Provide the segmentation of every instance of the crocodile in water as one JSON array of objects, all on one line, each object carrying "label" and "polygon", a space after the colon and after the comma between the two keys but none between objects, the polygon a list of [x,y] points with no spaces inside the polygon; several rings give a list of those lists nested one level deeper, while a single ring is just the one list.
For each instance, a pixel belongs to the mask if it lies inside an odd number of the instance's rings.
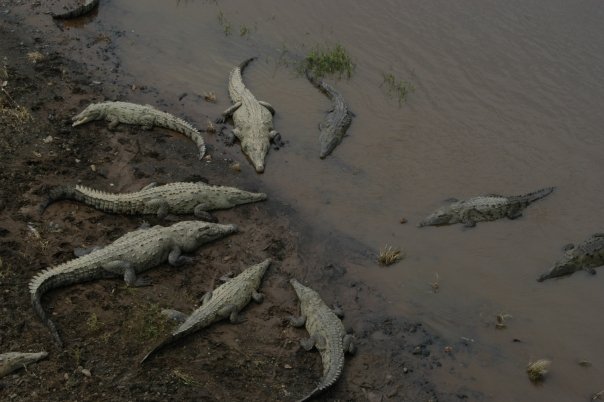
[{"label": "crocodile in water", "polygon": [[233,323],[239,322],[238,314],[252,299],[257,302],[261,302],[265,296],[257,291],[263,276],[272,260],[268,259],[263,262],[249,267],[236,277],[228,281],[211,292],[204,295],[201,306],[196,310],[166,339],[159,344],[142,359],[141,363],[167,345],[203,328],[207,327],[216,322],[228,318]]},{"label": "crocodile in water", "polygon": [[72,119],[74,127],[91,121],[100,120],[105,120],[109,122],[108,127],[112,130],[116,128],[120,123],[134,125],[140,125],[144,130],[149,130],[156,126],[176,131],[185,135],[197,144],[199,152],[199,160],[205,155],[205,144],[201,133],[189,123],[168,113],[160,111],[149,105],[141,105],[125,102],[103,102],[101,103],[91,104]]},{"label": "crocodile in water", "polygon": [[320,79],[313,77],[311,73],[306,70],[306,76],[309,81],[329,98],[333,104],[332,108],[321,123],[319,125],[320,132],[319,136],[320,146],[320,158],[323,159],[331,153],[342,140],[347,130],[351,124],[354,115],[349,109],[342,96],[331,86]]},{"label": "crocodile in water", "polygon": [[248,192],[231,187],[213,186],[200,182],[193,183],[185,182],[177,182],[158,186],[153,183],[136,192],[119,194],[104,192],[78,185],[74,187],[60,186],[50,190],[47,202],[42,205],[42,211],[53,202],[64,199],[75,200],[103,211],[121,214],[157,214],[158,218],[163,218],[169,213],[179,215],[193,214],[197,217],[206,220],[213,221],[213,217],[206,211],[221,209],[227,209],[238,205],[265,200],[267,194]]},{"label": "crocodile in water", "polygon": [[192,252],[203,244],[220,238],[237,231],[236,225],[223,225],[199,221],[183,221],[167,227],[157,226],[147,229],[140,229],[126,234],[107,246],[75,259],[40,272],[30,282],[29,287],[34,310],[50,330],[57,344],[61,347],[62,342],[55,325],[47,315],[42,306],[41,299],[44,294],[53,289],[73,284],[104,278],[122,276],[129,286],[145,286],[150,284],[150,279],[136,275],[167,261],[173,266],[179,266],[193,260],[180,254],[184,252]]},{"label": "crocodile in water", "polygon": [[594,268],[604,265],[604,233],[596,233],[589,237],[588,239],[577,245],[568,244],[565,248],[565,255],[558,261],[557,261],[552,269],[538,278],[539,282],[552,278],[570,275],[578,271],[584,270],[592,274],[596,273]]},{"label": "crocodile in water", "polygon": [[491,221],[503,218],[515,219],[522,216],[522,212],[529,204],[550,194],[554,189],[554,187],[549,187],[524,195],[516,196],[488,195],[475,197],[461,201],[453,200],[449,205],[443,206],[423,220],[418,226],[435,226],[448,225],[458,223],[462,223],[467,227],[474,227],[478,221]]},{"label": "crocodile in water", "polygon": [[311,350],[314,346],[320,351],[323,367],[323,376],[320,382],[312,392],[299,401],[305,401],[310,399],[334,384],[341,375],[344,365],[344,352],[354,353],[353,336],[347,333],[337,313],[341,316],[341,312],[335,312],[326,305],[317,292],[300,284],[296,279],[289,280],[296,292],[300,301],[301,316],[297,318],[293,317],[289,319],[291,324],[298,327],[305,326],[311,337],[300,342],[304,350]]},{"label": "crocodile in water", "polygon": [[222,124],[228,117],[232,116],[234,127],[229,143],[234,143],[236,137],[240,142],[242,151],[249,159],[258,173],[263,173],[265,166],[265,159],[271,140],[277,149],[281,144],[280,134],[273,127],[273,120],[272,116],[275,112],[273,107],[266,102],[257,100],[254,96],[246,87],[243,82],[241,72],[254,58],[249,58],[231,71],[229,81],[229,94],[233,105],[222,113],[222,117],[216,120]]}]

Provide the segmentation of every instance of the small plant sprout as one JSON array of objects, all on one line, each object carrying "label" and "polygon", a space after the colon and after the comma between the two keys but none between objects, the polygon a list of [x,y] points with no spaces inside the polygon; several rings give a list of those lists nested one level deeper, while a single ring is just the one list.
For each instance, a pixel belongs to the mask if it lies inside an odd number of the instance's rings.
[{"label": "small plant sprout", "polygon": [[207,122],[205,131],[208,133],[216,133],[216,127],[213,122],[208,119]]},{"label": "small plant sprout", "polygon": [[551,364],[551,361],[544,359],[540,359],[529,363],[526,370],[530,380],[535,383],[543,381],[546,375]]},{"label": "small plant sprout", "polygon": [[208,91],[210,92],[204,92],[204,94],[203,96],[205,101],[213,103],[215,103],[217,98],[216,99],[216,94],[212,91]]},{"label": "small plant sprout", "polygon": [[382,76],[383,80],[379,87],[385,87],[387,92],[389,96],[395,97],[398,99],[399,107],[406,102],[407,97],[409,93],[414,92],[415,88],[412,84],[406,81],[398,79],[391,73],[383,73]]},{"label": "small plant sprout", "polygon": [[511,315],[503,313],[501,313],[496,315],[496,322],[495,327],[498,329],[503,329],[507,327],[506,320],[507,319],[512,317]]},{"label": "small plant sprout", "polygon": [[435,273],[435,281],[431,283],[430,283],[433,293],[438,293],[440,289],[439,274],[437,273]]},{"label": "small plant sprout", "polygon": [[379,264],[384,266],[388,266],[393,264],[400,260],[405,256],[401,254],[401,249],[395,249],[389,245],[384,246],[386,247],[381,248],[379,253],[378,260]]}]

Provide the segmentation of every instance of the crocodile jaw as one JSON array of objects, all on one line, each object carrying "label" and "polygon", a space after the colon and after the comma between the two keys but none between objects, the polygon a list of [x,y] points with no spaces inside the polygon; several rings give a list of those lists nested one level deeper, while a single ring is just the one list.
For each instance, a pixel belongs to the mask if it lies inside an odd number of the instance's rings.
[{"label": "crocodile jaw", "polygon": [[103,114],[99,107],[95,104],[91,104],[85,109],[77,115],[72,118],[73,123],[72,124],[73,127],[90,122],[91,121],[98,120],[102,118]]},{"label": "crocodile jaw", "polygon": [[[264,173],[264,161],[269,148],[268,134],[265,134],[266,139],[259,140],[257,139],[263,137],[259,135],[255,135],[256,141],[243,141],[241,145],[242,150],[246,155],[250,161],[253,165],[257,173]],[[242,138],[247,138],[244,134]]]},{"label": "crocodile jaw", "polygon": [[323,159],[327,156],[333,151],[340,141],[333,129],[322,129],[319,136],[320,144],[320,158]]},{"label": "crocodile jaw", "polygon": [[431,226],[436,226],[448,224],[452,219],[453,215],[445,210],[442,209],[435,212],[427,217],[419,223],[418,227]]}]

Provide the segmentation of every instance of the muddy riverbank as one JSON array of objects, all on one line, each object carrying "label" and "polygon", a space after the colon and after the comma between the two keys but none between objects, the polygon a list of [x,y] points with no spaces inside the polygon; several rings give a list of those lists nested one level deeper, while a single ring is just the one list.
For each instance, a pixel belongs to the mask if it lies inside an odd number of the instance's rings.
[{"label": "muddy riverbank", "polygon": [[[455,367],[450,353],[444,353],[446,344],[428,332],[420,323],[390,313],[380,293],[357,279],[360,272],[376,268],[371,251],[357,241],[335,230],[310,227],[288,201],[276,195],[249,169],[233,170],[233,162],[245,163],[238,149],[227,148],[217,134],[204,133],[210,158],[196,160],[196,148],[184,136],[159,129],[149,131],[123,126],[113,133],[101,122],[72,129],[69,119],[91,101],[114,100],[144,101],[188,119],[201,128],[211,116],[198,113],[204,105],[201,90],[181,98],[165,95],[152,80],[136,79],[122,67],[123,61],[114,50],[114,41],[124,34],[118,30],[93,33],[76,30],[90,21],[56,25],[45,12],[59,3],[1,1],[0,6],[0,83],[6,81],[1,97],[2,121],[0,128],[0,351],[49,351],[49,358],[0,380],[0,400],[294,400],[312,389],[322,373],[318,353],[306,353],[296,343],[307,333],[287,326],[283,318],[298,311],[296,296],[286,281],[294,276],[318,290],[329,304],[338,302],[346,312],[345,324],[356,334],[358,354],[347,361],[343,378],[319,400],[447,401],[467,397],[465,393],[443,394],[429,379],[432,371]],[[165,264],[149,272],[154,286],[130,290],[119,280],[102,280],[51,291],[42,301],[63,335],[66,348],[58,350],[30,306],[27,284],[34,273],[72,258],[73,248],[106,244],[143,223],[141,219],[105,214],[72,202],[56,203],[41,216],[36,211],[52,185],[80,183],[108,191],[134,191],[153,181],[161,183],[186,180],[203,181],[269,192],[269,201],[215,213],[220,222],[238,224],[240,234],[201,248],[191,266],[176,269]],[[171,329],[159,315],[161,307],[191,311],[198,306],[202,294],[216,286],[219,278],[228,272],[236,272],[269,256],[275,260],[262,285],[265,302],[244,309],[245,324],[218,324],[165,351],[142,368],[137,364],[146,351]],[[150,224],[167,224],[154,218],[147,219]]]}]

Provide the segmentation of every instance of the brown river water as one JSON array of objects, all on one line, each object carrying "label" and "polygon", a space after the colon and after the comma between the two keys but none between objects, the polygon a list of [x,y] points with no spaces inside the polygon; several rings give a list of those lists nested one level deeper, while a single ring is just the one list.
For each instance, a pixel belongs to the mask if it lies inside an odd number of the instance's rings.
[{"label": "brown river water", "polygon": [[[122,67],[137,83],[157,88],[163,99],[171,99],[200,125],[229,106],[226,83],[230,69],[249,56],[260,56],[245,72],[244,81],[257,98],[271,103],[276,108],[275,125],[288,145],[267,155],[266,172],[259,177],[262,187],[276,199],[292,207],[308,226],[341,234],[375,251],[387,243],[406,251],[405,260],[386,269],[368,261],[357,261],[347,273],[379,290],[389,304],[383,308],[421,322],[454,347],[452,363],[434,373],[433,380],[442,391],[471,390],[476,399],[495,401],[581,401],[604,389],[604,321],[604,272],[592,277],[580,272],[566,279],[538,283],[534,280],[562,255],[562,246],[604,230],[602,207],[604,200],[604,0],[577,1],[543,0],[376,1],[372,2],[328,1],[112,1],[102,3],[94,24],[80,29],[121,31],[113,43]],[[302,58],[314,45],[340,43],[348,50],[357,66],[351,80],[328,80],[341,92],[357,116],[342,144],[326,160],[319,160],[318,125],[330,105],[327,99],[294,71],[290,61]],[[486,193],[519,194],[556,185],[554,194],[530,206],[520,220],[483,223],[470,230],[457,226],[418,229],[415,224],[449,197],[463,198]],[[415,88],[402,108],[380,85],[385,72],[412,83]],[[546,358],[553,361],[550,374],[542,386],[531,385],[524,370],[528,360]],[[509,314],[507,329],[498,330],[493,326],[497,313]],[[198,95],[208,91],[217,92],[218,104],[203,102]],[[252,169],[237,148],[232,149],[244,169]],[[430,285],[438,278],[439,291],[434,293]],[[592,367],[580,367],[580,360],[590,360]],[[471,339],[466,347],[459,341],[463,337]],[[347,256],[333,255],[335,261]]]}]

